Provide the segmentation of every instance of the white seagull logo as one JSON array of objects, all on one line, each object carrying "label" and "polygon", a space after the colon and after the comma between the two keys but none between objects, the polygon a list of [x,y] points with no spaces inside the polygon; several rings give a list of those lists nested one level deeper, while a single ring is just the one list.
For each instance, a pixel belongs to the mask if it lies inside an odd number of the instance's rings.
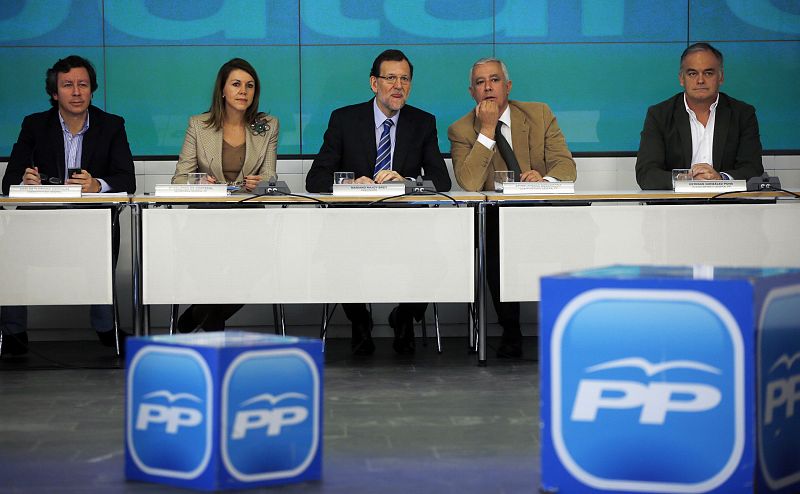
[{"label": "white seagull logo", "polygon": [[656,374],[667,370],[683,368],[697,370],[719,375],[721,371],[714,367],[696,361],[686,360],[681,360],[667,361],[654,364],[643,358],[637,357],[630,357],[606,362],[589,367],[585,371],[592,372],[609,369],[632,367],[639,368],[644,371],[647,376],[651,377]]},{"label": "white seagull logo", "polygon": [[785,365],[786,369],[788,370],[793,366],[796,361],[800,360],[800,351],[790,357],[786,354],[781,355],[775,362],[772,366],[769,371],[771,373],[778,367],[782,364]]},{"label": "white seagull logo", "polygon": [[250,405],[254,403],[261,402],[268,402],[274,406],[279,402],[285,399],[293,398],[302,399],[308,399],[307,395],[299,393],[293,392],[286,392],[288,393],[281,394],[277,396],[267,393],[261,394],[241,402],[240,406],[245,406]]},{"label": "white seagull logo", "polygon": [[143,396],[143,399],[147,399],[157,397],[161,397],[165,398],[168,402],[173,403],[181,399],[185,399],[199,403],[202,403],[202,399],[196,396],[189,393],[179,393],[173,394],[166,390],[157,390],[149,393]]}]

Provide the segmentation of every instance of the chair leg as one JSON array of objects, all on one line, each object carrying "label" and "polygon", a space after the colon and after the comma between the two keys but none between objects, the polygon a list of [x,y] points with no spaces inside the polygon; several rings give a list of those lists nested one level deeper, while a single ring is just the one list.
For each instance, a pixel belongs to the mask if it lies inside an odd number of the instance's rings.
[{"label": "chair leg", "polygon": [[478,325],[476,319],[476,309],[475,304],[469,303],[467,308],[468,316],[468,339],[469,347],[468,349],[469,353],[477,353],[478,345]]},{"label": "chair leg", "polygon": [[441,340],[440,329],[438,309],[438,304],[434,302],[433,306],[434,312],[434,317],[436,337],[437,349],[437,353],[442,354]]},{"label": "chair leg", "polygon": [[423,347],[427,347],[427,335],[426,318],[424,312],[420,321],[421,326],[422,340]]},{"label": "chair leg", "polygon": [[115,351],[117,356],[121,356],[120,347],[119,315],[118,308],[116,286],[114,282],[112,289],[112,320],[113,328],[115,339]]},{"label": "chair leg", "polygon": [[322,341],[323,351],[324,353],[326,342],[328,321],[328,304],[323,304],[323,310],[321,327],[320,334],[320,338]]},{"label": "chair leg", "polygon": [[278,304],[272,304],[273,316],[274,327],[274,331],[275,335],[280,334],[279,319],[279,309]]},{"label": "chair leg", "polygon": [[281,335],[285,337],[286,335],[285,313],[284,306],[283,304],[279,304],[280,328],[281,326]]},{"label": "chair leg", "polygon": [[176,328],[178,316],[179,308],[179,304],[172,304],[171,307],[170,313],[169,330],[169,334],[172,335],[176,333]]}]

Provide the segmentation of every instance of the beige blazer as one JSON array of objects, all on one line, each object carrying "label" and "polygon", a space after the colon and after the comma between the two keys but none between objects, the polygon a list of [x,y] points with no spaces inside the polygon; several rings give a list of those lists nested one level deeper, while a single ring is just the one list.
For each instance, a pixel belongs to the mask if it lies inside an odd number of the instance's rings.
[{"label": "beige blazer", "polygon": [[[206,173],[215,177],[218,183],[225,183],[222,167],[222,151],[223,129],[215,130],[204,123],[210,114],[206,113],[190,117],[183,145],[172,181],[175,185],[187,183],[188,173]],[[244,164],[237,180],[241,180],[248,175],[258,175],[265,179],[276,176],[276,164],[279,123],[277,117],[260,114],[266,121],[268,128],[263,135],[254,134],[248,127],[246,131],[246,144]]]},{"label": "beige blazer", "polygon": [[[535,169],[543,176],[549,176],[562,181],[574,181],[576,177],[576,165],[568,148],[564,137],[550,108],[545,103],[510,101],[511,117],[512,146],[522,172]],[[494,171],[508,169],[496,146],[490,150],[477,141],[480,128],[480,123],[473,110],[448,127],[448,138],[451,143],[451,153],[455,178],[463,189],[469,191],[494,190]]]}]

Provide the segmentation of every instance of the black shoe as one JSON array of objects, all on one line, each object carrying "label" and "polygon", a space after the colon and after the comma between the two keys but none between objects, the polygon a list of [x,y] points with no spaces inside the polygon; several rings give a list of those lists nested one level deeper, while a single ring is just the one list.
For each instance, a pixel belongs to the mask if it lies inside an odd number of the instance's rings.
[{"label": "black shoe", "polygon": [[505,339],[505,337],[497,350],[496,358],[507,359],[517,359],[521,358],[523,354],[522,349],[522,339]]},{"label": "black shoe", "polygon": [[[101,344],[106,347],[115,348],[116,344],[114,330],[112,330],[101,332],[96,332],[96,333]],[[122,330],[119,330],[119,341],[120,355],[124,357],[125,353],[126,341],[130,334]]]},{"label": "black shoe", "polygon": [[200,324],[195,320],[194,315],[194,305],[190,305],[179,318],[177,322],[177,330],[181,333],[187,333],[194,332],[198,328]]},{"label": "black shoe", "polygon": [[28,351],[28,341],[29,343],[27,332],[23,332],[17,333],[13,333],[3,332],[2,337],[2,347],[0,350],[0,355],[5,356],[18,356],[26,354]]},{"label": "black shoe", "polygon": [[373,354],[375,350],[375,346],[371,336],[371,321],[368,323],[352,323],[352,329],[351,350],[353,355],[358,356],[369,356]]},{"label": "black shoe", "polygon": [[395,307],[390,314],[389,319],[389,325],[393,328],[395,336],[393,343],[393,348],[395,352],[401,355],[410,355],[415,353],[415,345],[414,332],[413,317],[402,318],[398,315],[399,307]]}]

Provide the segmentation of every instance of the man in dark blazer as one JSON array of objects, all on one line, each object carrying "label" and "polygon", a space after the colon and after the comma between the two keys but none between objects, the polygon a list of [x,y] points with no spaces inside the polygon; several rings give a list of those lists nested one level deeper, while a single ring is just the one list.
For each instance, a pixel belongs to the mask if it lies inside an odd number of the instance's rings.
[{"label": "man in dark blazer", "polygon": [[[97,87],[96,73],[91,63],[84,58],[73,55],[60,60],[46,72],[46,89],[52,108],[47,111],[26,116],[23,121],[18,139],[13,147],[2,183],[2,192],[7,195],[11,185],[69,184],[80,185],[83,193],[112,192],[134,193],[136,187],[133,161],[122,117],[105,112],[91,105],[92,96]],[[27,307],[11,306],[0,309],[0,328],[6,336],[2,354],[21,354],[27,352]],[[113,328],[112,306],[104,305],[91,307],[91,323],[102,343],[108,347],[116,344]],[[114,261],[119,249],[119,224],[114,220],[113,239]]]},{"label": "man in dark blazer", "polygon": [[[356,183],[382,183],[421,176],[432,181],[438,191],[448,191],[452,184],[438,145],[435,116],[406,104],[411,89],[413,67],[407,57],[399,50],[386,50],[374,60],[370,74],[370,84],[375,97],[368,102],[344,107],[332,112],[321,148],[306,177],[306,189],[310,192],[331,192],[335,171],[353,171]],[[397,353],[409,354],[414,352],[413,318],[422,318],[427,304],[401,304],[391,312],[389,321],[395,332],[394,348]],[[372,321],[365,304],[341,304],[352,325],[352,351],[358,355],[370,355],[375,351],[371,337]]]},{"label": "man in dark blazer", "polygon": [[744,180],[763,174],[762,151],[757,120],[754,107],[718,91],[724,80],[723,55],[708,43],[697,43],[688,47],[681,56],[679,79],[684,91],[648,109],[642,132],[636,165],[636,179],[642,189],[672,189],[672,169],[691,169],[692,178],[702,180]]}]

